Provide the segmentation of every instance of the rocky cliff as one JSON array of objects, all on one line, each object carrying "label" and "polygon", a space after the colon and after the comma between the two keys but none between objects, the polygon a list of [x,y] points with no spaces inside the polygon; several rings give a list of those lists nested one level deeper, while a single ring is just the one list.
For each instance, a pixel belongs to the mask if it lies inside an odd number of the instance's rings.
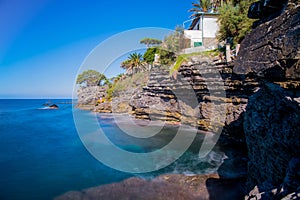
[{"label": "rocky cliff", "polygon": [[[124,102],[130,104],[124,110],[133,114],[136,118],[151,120],[163,120],[172,123],[184,123],[197,127],[204,132],[222,133],[219,142],[229,145],[240,143],[235,152],[241,151],[241,147],[246,146],[248,155],[247,184],[246,193],[250,192],[247,198],[268,199],[280,199],[289,194],[289,198],[294,198],[300,190],[300,137],[300,110],[299,106],[300,88],[299,52],[300,42],[300,10],[299,1],[290,0],[282,14],[268,22],[260,23],[243,41],[235,64],[215,63],[210,58],[193,57],[181,66],[177,74],[170,75],[168,70],[164,68],[154,68],[150,74],[148,83],[140,90],[134,91]],[[232,163],[239,164],[246,161],[240,159],[238,163],[232,160]],[[122,102],[121,98],[116,98],[116,102]]]},{"label": "rocky cliff", "polygon": [[232,139],[241,141],[244,137],[240,114],[244,111],[248,101],[248,98],[258,86],[258,82],[249,76],[247,78],[235,75],[232,72],[233,65],[223,63],[223,64],[213,62],[211,59],[202,57],[192,57],[190,61],[181,66],[177,74],[170,77],[169,70],[156,68],[150,75],[149,81],[146,87],[132,98],[129,105],[132,107],[133,115],[140,119],[163,120],[172,123],[180,123],[187,124],[198,127],[201,130],[211,132],[219,132],[221,131]]},{"label": "rocky cliff", "polygon": [[299,107],[300,85],[299,61],[300,43],[300,10],[299,1],[289,1],[285,11],[281,15],[270,21],[261,24],[257,27],[244,39],[233,71],[243,76],[254,76],[259,80],[260,88],[254,95],[250,97],[243,119],[243,123],[249,157],[248,170],[247,191],[254,189],[250,192],[249,197],[254,197],[258,199],[280,199],[290,193],[294,193],[294,197],[290,196],[289,198],[294,198],[300,190],[300,160],[299,141],[300,133],[299,124],[300,111]]},{"label": "rocky cliff", "polygon": [[88,87],[80,87],[77,92],[78,101],[77,106],[77,107],[81,109],[90,110],[94,111],[96,107],[99,103],[98,101],[102,98],[105,98],[107,94],[106,93],[107,88],[106,86],[102,87],[98,86],[92,86]]}]

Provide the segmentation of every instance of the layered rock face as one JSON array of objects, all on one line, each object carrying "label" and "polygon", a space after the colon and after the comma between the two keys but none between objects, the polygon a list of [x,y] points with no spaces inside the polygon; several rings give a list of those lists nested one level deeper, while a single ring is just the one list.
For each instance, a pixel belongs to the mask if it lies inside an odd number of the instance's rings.
[{"label": "layered rock face", "polygon": [[94,110],[98,100],[101,98],[103,98],[107,95],[106,94],[107,87],[93,86],[89,87],[80,87],[77,92],[78,101],[77,106],[78,108],[83,109],[90,110]]},{"label": "layered rock face", "polygon": [[253,90],[259,85],[254,79],[248,78],[244,79],[232,73],[232,65],[223,64],[218,65],[207,58],[197,58],[188,64],[182,65],[176,75],[170,76],[168,70],[156,68],[150,75],[149,81],[146,87],[144,87],[142,92],[137,94],[131,99],[130,104],[132,106],[133,114],[140,119],[163,120],[168,122],[189,124],[198,127],[200,130],[212,132],[222,132],[227,135],[236,140],[243,140],[243,130],[240,118],[241,113],[245,110],[249,95],[253,94]]}]

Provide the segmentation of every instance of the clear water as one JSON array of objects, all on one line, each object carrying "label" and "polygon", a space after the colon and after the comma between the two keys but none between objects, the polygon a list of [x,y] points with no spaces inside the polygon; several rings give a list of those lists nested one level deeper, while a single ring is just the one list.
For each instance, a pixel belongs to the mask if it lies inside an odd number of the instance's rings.
[{"label": "clear water", "polygon": [[[0,199],[5,200],[30,199],[40,199],[47,200],[71,190],[81,190],[90,187],[120,181],[133,176],[139,176],[145,178],[149,178],[164,173],[184,173],[188,174],[201,173],[210,173],[215,172],[223,161],[224,154],[216,150],[210,153],[208,157],[204,159],[199,159],[196,155],[198,144],[196,144],[175,163],[159,171],[149,174],[141,174],[135,175],[114,170],[102,164],[89,154],[83,145],[76,131],[73,119],[72,110],[72,104],[60,104],[60,102],[66,102],[71,100],[53,100],[52,102],[58,104],[60,109],[54,110],[41,109],[46,100],[0,100]],[[112,141],[117,143],[125,149],[130,151],[147,152],[159,147],[172,138],[172,128],[164,130],[161,135],[145,145],[134,144],[135,141],[122,135],[116,124],[114,124],[111,118],[99,115],[102,128],[109,130],[108,132],[113,133],[109,137]]]}]

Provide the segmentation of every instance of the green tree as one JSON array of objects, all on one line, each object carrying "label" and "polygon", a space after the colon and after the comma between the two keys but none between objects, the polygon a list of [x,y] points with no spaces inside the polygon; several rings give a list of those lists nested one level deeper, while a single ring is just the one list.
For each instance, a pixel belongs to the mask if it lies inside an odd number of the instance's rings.
[{"label": "green tree", "polygon": [[158,54],[160,58],[159,57],[160,64],[165,65],[169,65],[174,63],[176,59],[176,56],[174,52],[165,50],[159,47],[151,47],[150,49],[149,47],[143,56],[144,61],[149,64],[151,64],[153,63],[155,58],[155,54]]},{"label": "green tree", "polygon": [[146,63],[151,64],[153,63],[155,58],[155,54],[158,54],[159,50],[159,48],[155,47],[151,47],[150,49],[149,47],[145,53],[144,52],[143,59]]},{"label": "green tree", "polygon": [[139,53],[133,53],[129,55],[128,59],[122,62],[121,67],[125,69],[127,74],[131,75],[137,72],[141,71],[145,71],[147,69],[146,64],[143,60],[143,55]]},{"label": "green tree", "polygon": [[247,15],[248,9],[251,3],[255,1],[255,0],[242,0],[238,1],[229,1],[219,8],[219,15],[220,13],[218,20],[220,24],[220,29],[218,34],[217,37],[219,41],[225,41],[223,40],[231,41],[234,45],[239,43],[244,39],[245,35],[251,31],[253,20],[247,18]]},{"label": "green tree", "polygon": [[77,76],[77,78],[76,83],[81,85],[83,86],[87,86],[87,87],[91,86],[95,86],[103,84],[106,84],[108,81],[104,74],[102,74],[95,70],[86,70]]},{"label": "green tree", "polygon": [[181,26],[177,26],[175,29],[174,33],[172,33],[166,37],[164,39],[162,46],[165,50],[176,53],[179,53],[186,45],[185,46],[184,28]]},{"label": "green tree", "polygon": [[207,12],[211,10],[212,8],[212,4],[210,0],[199,0],[195,3],[192,3],[193,8],[189,10],[189,12],[193,12],[194,13],[190,16],[193,17],[198,17],[200,15],[199,12]]},{"label": "green tree", "polygon": [[140,41],[141,44],[145,44],[147,48],[153,45],[158,45],[162,43],[162,41],[154,38],[145,38]]}]

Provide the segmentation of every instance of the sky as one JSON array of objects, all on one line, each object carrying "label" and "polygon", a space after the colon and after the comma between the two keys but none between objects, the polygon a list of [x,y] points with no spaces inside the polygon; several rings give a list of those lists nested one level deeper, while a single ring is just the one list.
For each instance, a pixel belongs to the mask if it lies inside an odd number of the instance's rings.
[{"label": "sky", "polygon": [[[90,68],[97,69],[101,64],[100,71],[104,70],[107,76],[112,76],[123,72],[119,66],[120,60],[124,58],[125,53],[136,49],[145,48],[138,42],[144,37],[156,37],[160,39],[171,30],[189,19],[190,14],[188,10],[192,7],[193,0],[125,0],[105,1],[99,0],[0,0],[0,98],[71,98],[75,81],[78,73]],[[156,28],[145,28],[147,27],[158,27]]]}]

